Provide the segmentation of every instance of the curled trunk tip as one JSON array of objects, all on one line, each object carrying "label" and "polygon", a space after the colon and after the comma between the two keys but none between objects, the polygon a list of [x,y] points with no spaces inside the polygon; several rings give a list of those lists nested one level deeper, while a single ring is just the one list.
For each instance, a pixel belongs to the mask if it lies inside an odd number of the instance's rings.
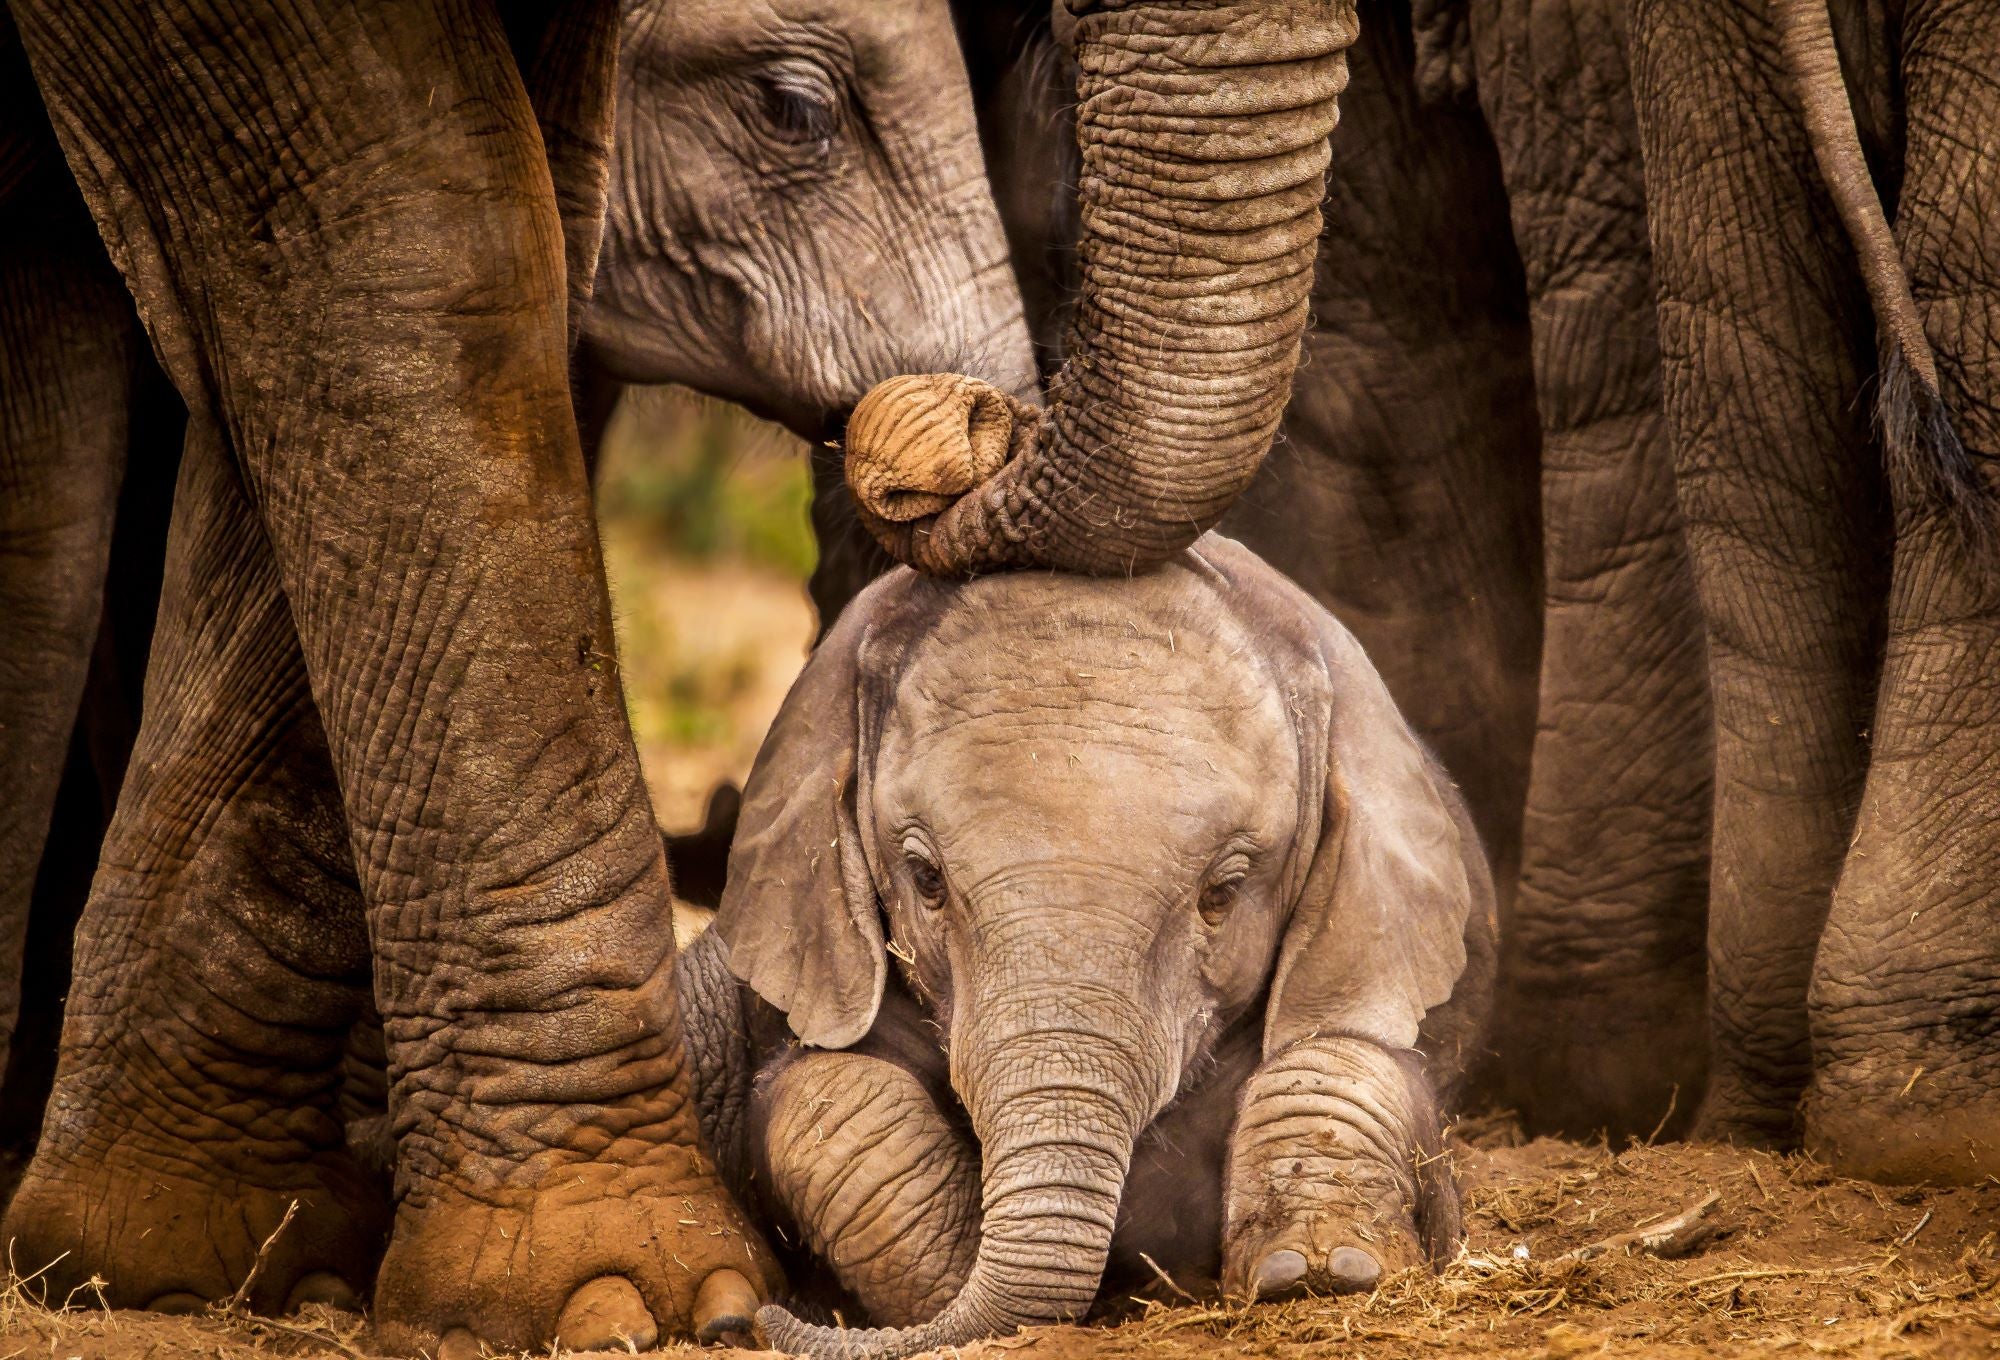
[{"label": "curled trunk tip", "polygon": [[[1259,467],[1282,417],[1307,320],[1327,160],[1356,19],[1351,0],[1073,0],[1057,14],[1071,22],[1077,73],[1079,289],[1064,368],[1052,384],[1049,412],[1008,426],[1003,464],[960,492],[929,491],[901,503],[904,519],[861,497],[879,539],[898,560],[935,575],[958,576],[1006,568],[1052,568],[1106,576],[1150,569],[1184,549],[1219,520]],[[909,409],[905,435],[931,431]]]},{"label": "curled trunk tip", "polygon": [[810,1357],[814,1360],[894,1360],[951,1345],[965,1344],[982,1333],[956,1336],[946,1335],[941,1327],[942,1318],[911,1328],[854,1329],[820,1326],[802,1321],[780,1305],[766,1305],[758,1310],[757,1322],[771,1348],[786,1354]]},{"label": "curled trunk tip", "polygon": [[939,516],[961,496],[1000,471],[1033,437],[1039,412],[984,381],[955,373],[892,377],[873,388],[855,408],[846,433],[844,472],[861,521],[892,556],[935,574],[950,574],[950,563],[931,548],[931,531]]}]

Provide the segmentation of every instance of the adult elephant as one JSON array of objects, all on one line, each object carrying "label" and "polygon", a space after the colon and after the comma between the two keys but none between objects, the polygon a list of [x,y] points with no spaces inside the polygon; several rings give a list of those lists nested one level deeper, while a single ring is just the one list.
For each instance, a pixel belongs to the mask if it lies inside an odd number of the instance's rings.
[{"label": "adult elephant", "polygon": [[[686,1322],[703,1275],[726,1265],[768,1285],[768,1269],[696,1151],[672,1007],[664,873],[609,661],[609,622],[562,369],[597,238],[613,16],[593,4],[531,12],[442,3],[424,7],[298,7],[253,17],[19,6],[22,36],[70,163],[191,417],[151,706],[140,754],[96,889],[107,929],[90,933],[79,1019],[39,1163],[10,1210],[8,1231],[45,1257],[77,1231],[95,1237],[64,1266],[80,1269],[138,1219],[81,1214],[83,1203],[147,1204],[159,1230],[138,1258],[236,1279],[294,1199],[304,1220],[276,1240],[258,1288],[266,1305],[363,1254],[375,1232],[328,1114],[363,969],[373,966],[399,1151],[396,1216],[375,1309],[391,1341],[542,1345],[571,1313],[615,1303],[632,1326]],[[1353,18],[1343,5],[1225,7],[1128,2],[1075,15],[1075,50],[1088,78],[1086,292],[1077,350],[1094,354],[1014,472],[929,539],[956,570],[1037,556],[1110,570],[1171,549],[1221,510],[1263,450],[1296,349],[1325,146]],[[1121,134],[1189,117],[1232,129],[1134,154]],[[1193,361],[1167,372],[1133,322],[1190,342]],[[135,1127],[176,1130],[168,1168],[120,1135]],[[172,1282],[140,1271],[115,1286],[143,1292]],[[1189,272],[1188,241],[1210,254]]]},{"label": "adult elephant", "polygon": [[[611,638],[568,404],[566,318],[582,291],[601,208],[615,12],[583,4],[540,13],[447,5],[261,12],[20,6],[13,12],[58,140],[190,419],[147,722],[98,878],[43,1148],[8,1213],[17,1252],[108,1276],[122,1300],[176,1307],[238,1280],[294,1200],[301,1218],[272,1242],[266,1308],[372,1256],[385,1223],[326,1112],[371,949],[404,1139],[395,1249],[380,1307],[389,1336],[422,1340],[472,1320],[524,1343],[550,1335],[565,1304],[616,1277],[652,1319],[685,1326],[703,1277],[720,1266],[768,1282],[762,1253],[683,1230],[683,1218],[748,1232],[694,1149],[673,1015],[662,865],[615,690],[596,664]],[[525,1237],[576,1246],[515,1264],[436,1244]],[[685,1269],[665,1266],[654,1244],[678,1245]],[[311,796],[338,779],[338,808]]]},{"label": "adult elephant", "polygon": [[2000,1167],[2000,732],[1986,711],[2000,649],[2000,594],[1991,557],[2000,433],[2000,224],[2000,156],[1982,130],[2000,114],[2000,16],[1989,5],[1939,0],[1885,6],[1798,0],[1714,5],[1642,0],[1632,8],[1632,72],[1658,266],[1667,412],[1708,635],[1717,713],[1716,885],[1710,929],[1715,1064],[1704,1122],[1716,1134],[1784,1143],[1800,1138],[1845,1171],[1887,1179],[1976,1179]]}]

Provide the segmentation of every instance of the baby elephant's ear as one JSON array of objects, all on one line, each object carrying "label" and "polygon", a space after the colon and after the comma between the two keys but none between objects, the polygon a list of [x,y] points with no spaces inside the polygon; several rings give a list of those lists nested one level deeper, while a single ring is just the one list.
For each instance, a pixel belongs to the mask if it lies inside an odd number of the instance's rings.
[{"label": "baby elephant's ear", "polygon": [[1325,727],[1324,795],[1317,819],[1316,843],[1281,946],[1267,1013],[1265,1047],[1267,1055],[1315,1033],[1359,1036],[1395,1049],[1414,1048],[1427,1010],[1449,999],[1467,965],[1467,925],[1492,910],[1492,890],[1481,849],[1448,778],[1410,731],[1382,681],[1353,637],[1329,617],[1321,616],[1317,642],[1327,687],[1319,695]]},{"label": "baby elephant's ear", "polygon": [[793,1032],[810,1045],[843,1048],[861,1039],[873,1024],[885,981],[885,940],[855,812],[859,704],[857,654],[867,632],[868,604],[880,586],[851,603],[795,681],[760,750],[746,786],[715,929],[728,946],[731,971],[788,1017]]}]

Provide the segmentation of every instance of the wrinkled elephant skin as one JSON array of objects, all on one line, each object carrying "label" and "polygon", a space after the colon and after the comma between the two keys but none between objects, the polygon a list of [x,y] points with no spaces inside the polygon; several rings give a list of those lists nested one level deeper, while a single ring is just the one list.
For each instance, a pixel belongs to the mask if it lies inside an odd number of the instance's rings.
[{"label": "wrinkled elephant skin", "polygon": [[[721,1155],[895,1333],[840,1334],[765,1311],[774,1344],[815,1354],[899,1355],[1083,1313],[1108,1269],[1129,1278],[1145,1252],[1169,1270],[1220,1277],[1235,1294],[1367,1286],[1379,1272],[1449,1255],[1458,1235],[1456,1197],[1437,1149],[1438,1090],[1453,1090],[1476,1046],[1490,990],[1495,922],[1485,859],[1456,791],[1412,737],[1353,638],[1298,589],[1234,542],[1211,535],[1154,573],[1124,581],[1020,573],[942,584],[901,570],[864,591],[806,667],[752,772],[718,924],[689,959],[683,1008],[744,1018],[732,1036],[708,1025],[692,1031],[703,1110]],[[751,993],[739,1011],[717,959],[724,950]]]}]

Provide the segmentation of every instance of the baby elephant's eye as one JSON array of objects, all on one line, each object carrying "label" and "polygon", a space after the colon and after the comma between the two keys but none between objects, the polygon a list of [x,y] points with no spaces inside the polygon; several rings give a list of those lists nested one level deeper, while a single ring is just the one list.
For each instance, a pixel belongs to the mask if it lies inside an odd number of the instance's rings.
[{"label": "baby elephant's eye", "polygon": [[912,883],[921,901],[926,907],[934,910],[942,906],[946,895],[946,888],[942,872],[927,859],[911,854],[906,858]]},{"label": "baby elephant's eye", "polygon": [[1204,921],[1211,926],[1218,926],[1226,919],[1236,902],[1242,881],[1239,877],[1212,881],[1203,889],[1197,903],[1198,909]]}]

